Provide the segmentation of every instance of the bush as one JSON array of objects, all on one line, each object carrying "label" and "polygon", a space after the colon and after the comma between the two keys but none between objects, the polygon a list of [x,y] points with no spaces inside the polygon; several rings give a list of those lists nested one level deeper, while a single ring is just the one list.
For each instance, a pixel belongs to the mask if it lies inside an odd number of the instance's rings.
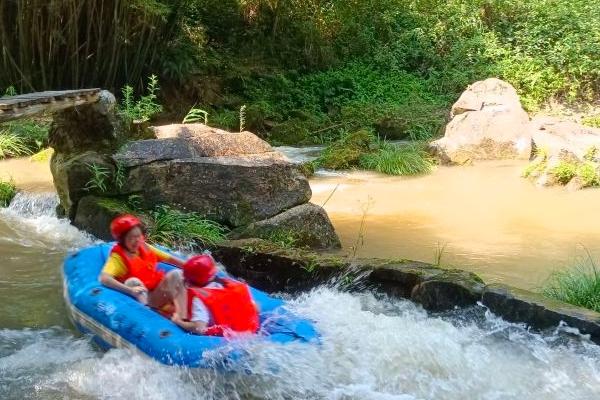
[{"label": "bush", "polygon": [[391,175],[417,175],[430,173],[433,169],[435,165],[434,160],[426,150],[424,144],[416,143],[418,144],[397,145],[381,142],[378,150],[361,156],[359,165],[363,168]]},{"label": "bush", "polygon": [[16,187],[12,181],[8,182],[0,180],[0,207],[7,207],[10,203],[16,194]]},{"label": "bush", "polygon": [[600,115],[595,115],[593,116],[589,116],[582,119],[582,124],[585,125],[592,127],[599,128],[600,128]]},{"label": "bush", "polygon": [[154,116],[162,111],[162,107],[157,101],[159,88],[158,83],[158,79],[155,75],[151,75],[148,79],[148,83],[146,89],[147,93],[136,100],[134,94],[134,90],[132,86],[126,86],[122,88],[122,100],[119,111],[125,118],[131,121],[148,121]]},{"label": "bush", "polygon": [[321,167],[331,169],[347,169],[358,166],[361,158],[364,154],[370,152],[375,140],[374,135],[368,131],[361,130],[350,134],[346,134],[340,139],[325,148],[316,162]]},{"label": "bush", "polygon": [[558,165],[550,169],[550,173],[555,176],[558,182],[564,185],[566,184],[573,178],[577,175],[577,164],[565,161],[560,161]]},{"label": "bush", "polygon": [[576,266],[564,271],[554,272],[543,288],[542,292],[545,296],[574,305],[584,307],[595,311],[600,312],[600,271],[595,264],[590,255],[586,260],[579,261]]}]

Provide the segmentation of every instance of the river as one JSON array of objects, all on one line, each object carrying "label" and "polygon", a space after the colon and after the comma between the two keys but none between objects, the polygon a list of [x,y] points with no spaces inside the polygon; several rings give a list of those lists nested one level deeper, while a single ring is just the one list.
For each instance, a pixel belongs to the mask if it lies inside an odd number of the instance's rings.
[{"label": "river", "polygon": [[[68,251],[93,243],[93,239],[55,216],[56,196],[52,193],[20,193],[7,209],[0,210],[0,250],[4,260],[0,265],[0,293],[3,303],[0,318],[0,399],[250,399],[380,399],[384,400],[441,399],[597,399],[600,394],[600,348],[575,333],[561,328],[536,335],[519,325],[507,323],[478,306],[471,309],[436,315],[428,314],[409,301],[392,299],[377,293],[347,293],[330,286],[318,287],[307,293],[287,297],[294,311],[314,320],[322,336],[322,346],[284,346],[255,341],[244,344],[253,356],[247,367],[251,373],[225,374],[166,367],[123,350],[99,351],[89,341],[72,330],[62,299],[61,262]],[[338,179],[356,179],[347,177],[321,176],[314,179],[315,197],[327,198],[331,186],[346,184]],[[336,196],[351,192],[339,186],[325,207],[339,204]],[[354,233],[345,237],[335,213],[331,213],[345,243],[353,242]],[[366,241],[373,228],[367,223]],[[376,184],[379,177],[365,180]],[[330,186],[319,191],[319,184]]]}]

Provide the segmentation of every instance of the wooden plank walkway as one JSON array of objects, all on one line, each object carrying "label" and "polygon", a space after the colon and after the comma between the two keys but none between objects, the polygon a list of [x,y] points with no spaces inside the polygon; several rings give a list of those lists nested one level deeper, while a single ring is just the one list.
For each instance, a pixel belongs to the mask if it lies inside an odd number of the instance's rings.
[{"label": "wooden plank walkway", "polygon": [[25,94],[14,96],[0,97],[0,122],[3,122],[42,113],[49,113],[72,107],[94,103],[98,101],[101,89],[96,88],[85,89],[58,91],[48,91]]}]

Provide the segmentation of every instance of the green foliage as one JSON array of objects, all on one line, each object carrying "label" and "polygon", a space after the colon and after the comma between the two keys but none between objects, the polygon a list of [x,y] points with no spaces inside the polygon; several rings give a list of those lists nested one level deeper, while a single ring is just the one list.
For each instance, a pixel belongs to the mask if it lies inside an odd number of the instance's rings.
[{"label": "green foliage", "polygon": [[546,169],[548,158],[548,152],[544,149],[536,149],[536,158],[527,165],[522,174],[523,177],[528,178],[534,178],[540,176]]},{"label": "green foliage", "polygon": [[552,168],[551,168],[549,172],[556,177],[557,181],[562,184],[566,184],[573,178],[577,175],[577,171],[578,167],[577,164],[571,162],[565,161],[560,161],[559,164]]},{"label": "green foliage", "polygon": [[584,187],[599,186],[600,184],[600,176],[598,172],[599,166],[598,164],[591,161],[586,161],[577,166],[576,172],[576,176],[580,178],[584,186]]},{"label": "green foliage", "polygon": [[0,180],[0,207],[7,207],[16,194],[17,190],[15,185],[12,181],[8,182]]},{"label": "green foliage", "polygon": [[600,115],[592,115],[594,116],[589,116],[582,119],[582,125],[586,125],[591,127],[600,128]]},{"label": "green foliage", "polygon": [[13,96],[17,95],[17,92],[14,86],[13,87],[12,85],[7,87],[4,93],[4,96]]},{"label": "green foliage", "polygon": [[162,111],[162,107],[157,101],[159,88],[157,76],[153,74],[149,76],[145,94],[136,100],[133,87],[127,85],[122,88],[122,100],[120,110],[121,114],[130,120],[135,121],[148,121],[154,116]]},{"label": "green foliage", "polygon": [[197,108],[192,107],[188,112],[184,118],[182,122],[183,124],[194,123],[203,122],[206,126],[208,123],[208,112],[204,110]]},{"label": "green foliage", "polygon": [[331,169],[347,169],[358,166],[363,154],[370,152],[375,140],[374,135],[368,131],[362,130],[349,134],[345,134],[339,140],[332,143],[323,150],[316,162],[321,167]]},{"label": "green foliage", "polygon": [[267,235],[265,239],[275,244],[280,248],[289,249],[296,248],[298,243],[299,239],[298,235],[294,232],[290,230],[281,229],[277,229]]},{"label": "green foliage", "polygon": [[588,253],[588,259],[579,260],[575,266],[567,270],[554,272],[546,284],[543,288],[542,292],[545,296],[574,305],[584,307],[595,311],[600,312],[600,271],[591,257]]},{"label": "green foliage", "polygon": [[11,133],[7,133],[5,130],[0,133],[0,159],[4,158],[15,157],[31,154],[31,151],[26,144],[24,139],[21,137]]},{"label": "green foliage", "polygon": [[174,247],[192,244],[196,244],[204,246],[214,244],[224,239],[227,231],[226,228],[212,221],[203,218],[195,212],[183,212],[165,205],[158,207],[150,213],[152,221],[149,227],[148,237],[150,241]]},{"label": "green foliage", "polygon": [[90,163],[86,164],[92,176],[91,176],[90,180],[86,183],[85,188],[87,191],[91,191],[96,190],[102,193],[106,192],[108,190],[109,180],[111,173],[110,169],[104,166]]},{"label": "green foliage", "polygon": [[239,132],[243,132],[245,128],[246,118],[246,105],[242,105],[240,108],[239,115]]},{"label": "green foliage", "polygon": [[126,181],[127,175],[126,167],[122,162],[118,161],[117,160],[116,165],[114,177],[114,182],[117,188],[122,189]]},{"label": "green foliage", "polygon": [[417,175],[430,173],[433,169],[435,165],[433,158],[427,152],[425,148],[426,145],[421,143],[402,145],[394,145],[381,140],[378,150],[361,156],[359,165],[363,168],[377,171],[385,174],[394,175]]},{"label": "green foliage", "polygon": [[0,158],[17,157],[31,154],[40,150],[47,145],[48,137],[49,121],[40,119],[22,119],[0,124]]}]

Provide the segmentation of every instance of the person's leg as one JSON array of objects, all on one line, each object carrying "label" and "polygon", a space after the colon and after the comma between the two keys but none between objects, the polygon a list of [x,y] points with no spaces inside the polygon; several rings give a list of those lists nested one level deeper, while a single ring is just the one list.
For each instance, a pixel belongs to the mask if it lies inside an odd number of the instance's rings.
[{"label": "person's leg", "polygon": [[175,312],[182,318],[187,318],[187,295],[181,270],[173,270],[166,274],[165,276],[159,284],[153,291],[149,292],[149,299],[148,303],[151,307],[159,309],[165,305],[172,301],[175,307]]},{"label": "person's leg", "polygon": [[141,297],[140,302],[145,305],[148,304],[148,291],[147,289],[140,279],[133,277],[126,279],[124,283],[124,284],[129,287],[143,287],[145,290],[145,295]]}]

